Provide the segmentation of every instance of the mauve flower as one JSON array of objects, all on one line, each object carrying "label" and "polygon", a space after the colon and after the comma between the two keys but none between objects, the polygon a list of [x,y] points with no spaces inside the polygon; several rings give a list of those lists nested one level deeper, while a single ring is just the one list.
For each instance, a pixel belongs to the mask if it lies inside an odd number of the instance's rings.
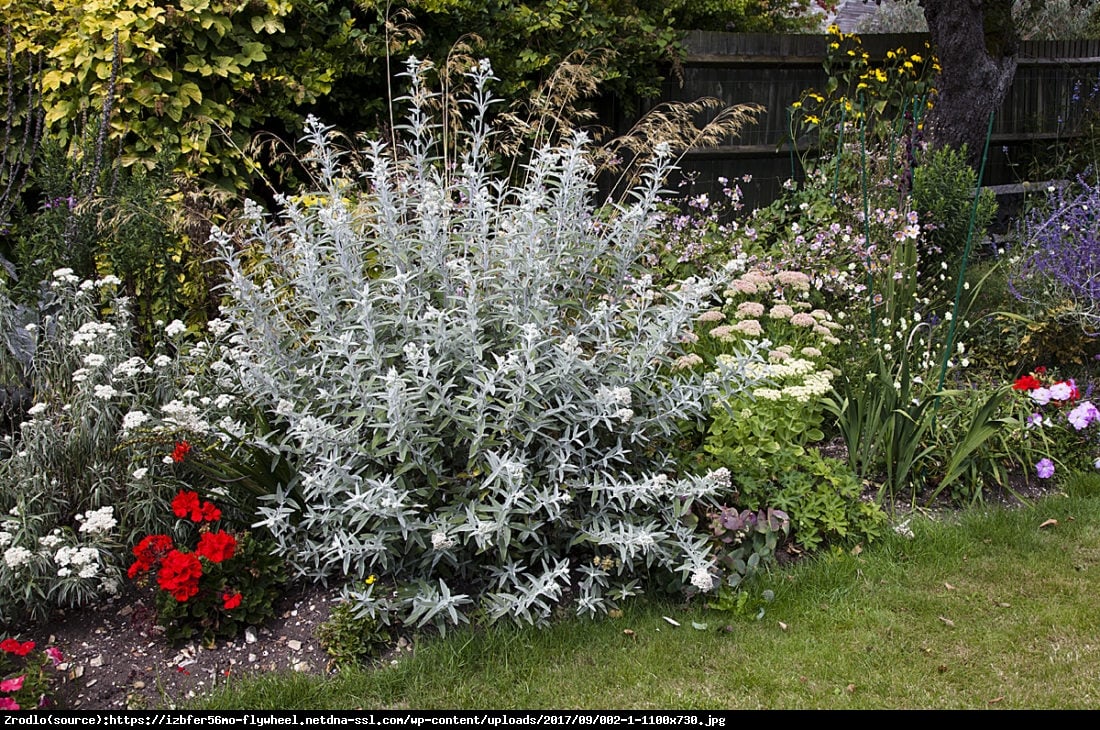
[{"label": "mauve flower", "polygon": [[1069,421],[1074,427],[1078,431],[1085,429],[1091,422],[1100,418],[1100,411],[1089,401],[1085,401],[1072,410],[1067,417]]},{"label": "mauve flower", "polygon": [[1050,478],[1054,474],[1055,468],[1053,462],[1048,458],[1042,458],[1036,465],[1037,476],[1042,479]]},{"label": "mauve flower", "polygon": [[1030,396],[1037,404],[1042,405],[1049,403],[1052,398],[1051,390],[1046,388],[1040,387],[1031,391]]},{"label": "mauve flower", "polygon": [[1069,399],[1072,397],[1073,389],[1070,384],[1064,381],[1061,381],[1051,386],[1049,390],[1050,396],[1053,400],[1064,401]]}]

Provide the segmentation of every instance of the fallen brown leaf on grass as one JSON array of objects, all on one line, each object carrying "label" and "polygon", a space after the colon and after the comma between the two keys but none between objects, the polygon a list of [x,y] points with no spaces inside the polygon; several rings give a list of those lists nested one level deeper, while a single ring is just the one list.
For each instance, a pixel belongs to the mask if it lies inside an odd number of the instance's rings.
[{"label": "fallen brown leaf on grass", "polygon": [[938,616],[939,620],[949,627],[954,627],[955,623],[951,620],[942,616]]},{"label": "fallen brown leaf on grass", "polygon": [[1048,527],[1056,526],[1059,524],[1057,519],[1048,519],[1038,526],[1040,529]]}]

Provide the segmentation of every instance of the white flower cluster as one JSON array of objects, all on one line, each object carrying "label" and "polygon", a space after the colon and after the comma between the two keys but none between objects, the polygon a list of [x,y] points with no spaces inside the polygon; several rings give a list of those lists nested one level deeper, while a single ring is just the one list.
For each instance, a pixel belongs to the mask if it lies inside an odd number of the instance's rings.
[{"label": "white flower cluster", "polygon": [[98,557],[99,553],[95,548],[87,547],[81,547],[61,546],[54,555],[54,561],[58,566],[57,577],[67,577],[76,572],[77,577],[84,579],[95,577],[99,571]]},{"label": "white flower cluster", "polygon": [[113,529],[118,523],[114,516],[114,511],[112,506],[106,506],[96,510],[92,510],[83,515],[79,514],[76,515],[76,520],[81,523],[79,531],[93,534],[98,533],[104,533]]},{"label": "white flower cluster", "polygon": [[30,550],[21,546],[13,546],[6,549],[4,553],[4,560],[8,567],[14,571],[17,571],[25,565],[29,564],[33,556]]},{"label": "white flower cluster", "polygon": [[173,399],[161,407],[163,424],[162,429],[167,430],[177,430],[201,434],[209,433],[210,429],[210,424],[202,418],[202,414],[200,408],[191,403],[187,403],[179,399]]},{"label": "white flower cluster", "polygon": [[84,324],[74,333],[69,342],[70,346],[75,347],[85,347],[94,344],[101,337],[107,340],[111,340],[117,336],[117,329],[115,325],[109,322],[90,321]]}]

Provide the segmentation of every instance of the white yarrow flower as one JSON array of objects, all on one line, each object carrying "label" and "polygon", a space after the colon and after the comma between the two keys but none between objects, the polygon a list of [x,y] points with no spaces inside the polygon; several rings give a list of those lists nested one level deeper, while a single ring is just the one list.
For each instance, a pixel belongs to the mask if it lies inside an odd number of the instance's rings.
[{"label": "white yarrow flower", "polygon": [[94,385],[94,396],[103,400],[109,401],[120,393],[110,385]]},{"label": "white yarrow flower", "polygon": [[87,532],[92,534],[109,531],[117,525],[117,521],[113,515],[113,506],[106,506],[99,509],[90,511],[86,513],[79,529],[80,532]]},{"label": "white yarrow flower", "polygon": [[20,546],[14,546],[7,549],[4,553],[4,560],[10,569],[14,570],[18,570],[23,566],[29,563],[33,555],[28,549]]}]

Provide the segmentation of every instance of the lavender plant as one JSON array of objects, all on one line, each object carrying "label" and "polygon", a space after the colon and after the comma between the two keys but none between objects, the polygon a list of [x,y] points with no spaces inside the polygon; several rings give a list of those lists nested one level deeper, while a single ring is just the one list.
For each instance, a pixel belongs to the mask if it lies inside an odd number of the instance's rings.
[{"label": "lavender plant", "polygon": [[1013,270],[1010,276],[1010,288],[1018,299],[1030,305],[1038,317],[1050,317],[1063,328],[1077,328],[1087,339],[1100,335],[1100,186],[1081,175],[1074,186],[1049,187],[1047,206],[1033,209],[1021,220],[1015,245],[1007,251]]},{"label": "lavender plant", "polygon": [[350,595],[362,615],[420,625],[463,623],[475,609],[489,621],[542,622],[569,593],[579,614],[599,613],[644,588],[650,575],[709,591],[716,566],[705,539],[683,519],[696,503],[718,505],[731,490],[728,470],[685,477],[663,453],[681,423],[702,417],[711,394],[740,391],[755,352],[747,346],[710,379],[672,370],[681,338],[711,290],[709,281],[692,279],[657,289],[641,264],[658,212],[662,182],[672,163],[660,146],[641,183],[625,200],[597,210],[585,135],[536,150],[520,182],[494,174],[488,63],[471,70],[470,120],[455,167],[438,164],[441,147],[416,59],[409,64],[410,110],[397,149],[374,140],[362,152],[362,186],[357,186],[349,153],[335,150],[328,130],[314,118],[306,124],[317,188],[295,197],[282,197],[277,218],[248,207],[244,234],[214,233],[228,272],[223,317],[230,326],[222,372],[237,377],[241,400],[263,406],[283,438],[268,445],[295,458],[299,476],[262,499],[257,525],[268,528],[298,574],[311,579],[355,578]]}]

